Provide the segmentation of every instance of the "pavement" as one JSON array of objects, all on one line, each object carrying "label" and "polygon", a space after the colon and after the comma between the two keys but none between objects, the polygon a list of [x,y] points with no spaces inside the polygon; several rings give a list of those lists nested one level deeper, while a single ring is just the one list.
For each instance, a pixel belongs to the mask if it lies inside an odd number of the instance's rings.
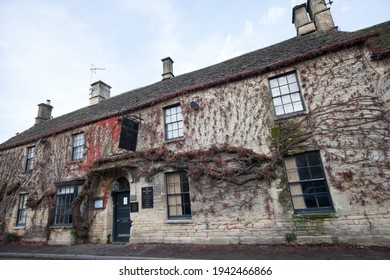
[{"label": "pavement", "polygon": [[218,245],[188,244],[80,244],[68,246],[60,246],[48,245],[44,243],[28,243],[18,242],[10,243],[0,242],[0,259],[4,260],[25,259],[58,260],[146,260],[166,259],[168,260],[177,259],[230,260],[390,260],[390,247],[352,246],[320,245]]}]

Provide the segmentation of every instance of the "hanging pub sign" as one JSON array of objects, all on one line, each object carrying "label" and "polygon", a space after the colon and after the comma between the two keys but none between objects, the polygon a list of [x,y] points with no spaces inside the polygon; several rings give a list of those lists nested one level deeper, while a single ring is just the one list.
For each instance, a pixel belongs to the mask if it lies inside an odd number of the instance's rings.
[{"label": "hanging pub sign", "polygon": [[137,142],[138,131],[139,123],[135,121],[125,118],[121,118],[123,119],[120,119],[121,126],[119,142],[119,148],[125,149],[127,150],[134,151],[136,150]]}]

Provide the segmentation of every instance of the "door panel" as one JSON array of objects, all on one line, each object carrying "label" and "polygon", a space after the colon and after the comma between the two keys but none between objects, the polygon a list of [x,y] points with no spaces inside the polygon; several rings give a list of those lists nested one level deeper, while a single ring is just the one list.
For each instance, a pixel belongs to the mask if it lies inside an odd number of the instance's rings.
[{"label": "door panel", "polygon": [[114,195],[115,206],[114,213],[114,242],[129,242],[130,234],[131,223],[130,216],[130,192],[126,192],[122,192],[116,193]]}]

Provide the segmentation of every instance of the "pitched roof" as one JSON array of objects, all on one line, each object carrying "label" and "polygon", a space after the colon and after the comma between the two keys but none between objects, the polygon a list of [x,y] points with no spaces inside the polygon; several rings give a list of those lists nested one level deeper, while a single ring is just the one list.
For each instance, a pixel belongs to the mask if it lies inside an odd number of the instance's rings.
[{"label": "pitched roof", "polygon": [[99,102],[98,104],[85,107],[70,113],[51,119],[33,127],[11,138],[0,145],[0,151],[9,148],[34,142],[41,138],[46,137],[89,124],[100,120],[138,110],[180,95],[195,91],[261,74],[302,61],[344,48],[349,47],[366,42],[369,38],[377,38],[372,45],[373,57],[387,57],[390,53],[390,46],[389,37],[390,21],[355,32],[343,32],[335,30],[327,31],[319,31],[303,36],[299,36],[231,59],[205,68],[178,76],[120,94]]}]

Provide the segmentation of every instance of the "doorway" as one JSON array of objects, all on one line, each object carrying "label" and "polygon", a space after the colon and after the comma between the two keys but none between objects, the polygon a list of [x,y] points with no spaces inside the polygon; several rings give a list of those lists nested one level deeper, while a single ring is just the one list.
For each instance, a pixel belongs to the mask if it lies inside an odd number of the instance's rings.
[{"label": "doorway", "polygon": [[124,177],[120,177],[113,183],[112,188],[112,194],[114,211],[113,212],[113,242],[124,242],[128,243],[130,238],[130,231],[132,222],[130,218],[130,186],[128,180]]}]

